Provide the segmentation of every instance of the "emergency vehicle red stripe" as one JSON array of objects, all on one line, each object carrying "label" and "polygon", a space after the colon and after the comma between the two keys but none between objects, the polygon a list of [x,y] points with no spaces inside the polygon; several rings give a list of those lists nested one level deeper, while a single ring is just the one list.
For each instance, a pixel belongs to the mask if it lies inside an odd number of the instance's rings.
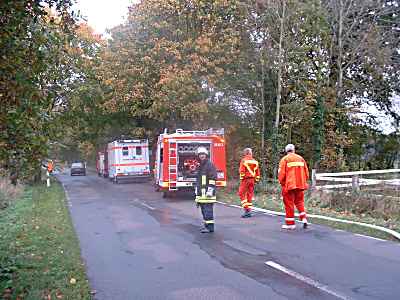
[{"label": "emergency vehicle red stripe", "polygon": [[147,163],[126,163],[122,164],[113,164],[111,165],[115,167],[122,166],[144,166],[149,164]]},{"label": "emergency vehicle red stripe", "polygon": [[[127,148],[131,149],[138,147],[145,148],[149,147],[145,145],[141,146],[143,145],[140,145],[136,146],[123,146],[125,147],[129,147]],[[109,148],[111,150],[121,149],[124,147],[122,146],[117,146]]]}]

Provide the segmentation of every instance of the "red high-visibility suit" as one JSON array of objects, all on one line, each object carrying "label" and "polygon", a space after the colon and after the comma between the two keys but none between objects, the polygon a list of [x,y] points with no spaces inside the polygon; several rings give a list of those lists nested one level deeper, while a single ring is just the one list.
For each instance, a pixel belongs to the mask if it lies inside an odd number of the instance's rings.
[{"label": "red high-visibility suit", "polygon": [[47,171],[50,173],[52,173],[54,168],[54,165],[52,161],[49,161],[47,165]]},{"label": "red high-visibility suit", "polygon": [[299,212],[300,221],[307,217],[304,207],[304,192],[308,187],[307,181],[309,177],[309,173],[307,165],[304,159],[299,155],[294,153],[290,153],[281,159],[279,166],[278,178],[282,188],[282,194],[285,207],[286,215],[285,221],[287,225],[295,225],[294,212],[294,205]]},{"label": "red high-visibility suit", "polygon": [[241,181],[239,189],[238,194],[241,200],[241,205],[243,209],[247,212],[251,211],[252,204],[252,200],[254,195],[254,190],[255,182],[258,182],[260,179],[260,172],[259,163],[250,155],[246,155],[240,162],[239,172]]}]

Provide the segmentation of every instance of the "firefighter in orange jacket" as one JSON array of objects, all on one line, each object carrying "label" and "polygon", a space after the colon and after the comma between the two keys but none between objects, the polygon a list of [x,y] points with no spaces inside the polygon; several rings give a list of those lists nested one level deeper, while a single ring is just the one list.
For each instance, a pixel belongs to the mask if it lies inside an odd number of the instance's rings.
[{"label": "firefighter in orange jacket", "polygon": [[288,144],[285,148],[286,155],[281,160],[279,166],[278,178],[282,188],[282,194],[286,212],[285,223],[282,227],[284,229],[296,229],[294,214],[294,205],[299,212],[299,217],[303,224],[303,228],[306,228],[308,224],[304,207],[304,192],[308,187],[307,181],[309,177],[309,173],[307,165],[303,157],[295,153],[295,146],[292,144]]},{"label": "firefighter in orange jacket", "polygon": [[50,160],[49,162],[48,160],[47,169],[48,173],[51,174],[52,174],[52,173],[54,169],[54,165],[52,160]]},{"label": "firefighter in orange jacket", "polygon": [[252,149],[248,148],[243,150],[244,156],[240,162],[239,173],[241,182],[238,193],[241,201],[241,205],[244,211],[242,218],[246,218],[251,217],[252,200],[254,195],[254,188],[255,184],[260,180],[260,172],[259,163],[253,158],[252,153]]}]

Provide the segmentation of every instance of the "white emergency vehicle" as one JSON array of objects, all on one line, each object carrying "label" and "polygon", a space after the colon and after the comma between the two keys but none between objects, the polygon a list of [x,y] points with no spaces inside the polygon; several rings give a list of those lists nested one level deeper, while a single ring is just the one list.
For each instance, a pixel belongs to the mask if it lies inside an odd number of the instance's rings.
[{"label": "white emergency vehicle", "polygon": [[149,178],[150,174],[149,159],[149,153],[148,140],[117,140],[107,144],[107,152],[108,176],[115,184],[123,180],[142,178]]}]

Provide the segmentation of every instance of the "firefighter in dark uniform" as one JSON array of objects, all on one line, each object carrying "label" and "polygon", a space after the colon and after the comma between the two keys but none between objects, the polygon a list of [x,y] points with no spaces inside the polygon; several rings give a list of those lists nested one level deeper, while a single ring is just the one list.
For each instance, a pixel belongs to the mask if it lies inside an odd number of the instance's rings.
[{"label": "firefighter in dark uniform", "polygon": [[208,154],[209,156],[208,150],[204,147],[199,147],[197,150],[197,154],[200,161],[200,166],[198,167],[197,182],[195,189],[195,193],[196,197],[195,200],[198,206],[200,206],[204,222],[204,227],[200,228],[202,233],[210,233],[214,232],[214,225],[213,206],[216,201],[216,183],[217,173],[214,165],[209,159]]}]

